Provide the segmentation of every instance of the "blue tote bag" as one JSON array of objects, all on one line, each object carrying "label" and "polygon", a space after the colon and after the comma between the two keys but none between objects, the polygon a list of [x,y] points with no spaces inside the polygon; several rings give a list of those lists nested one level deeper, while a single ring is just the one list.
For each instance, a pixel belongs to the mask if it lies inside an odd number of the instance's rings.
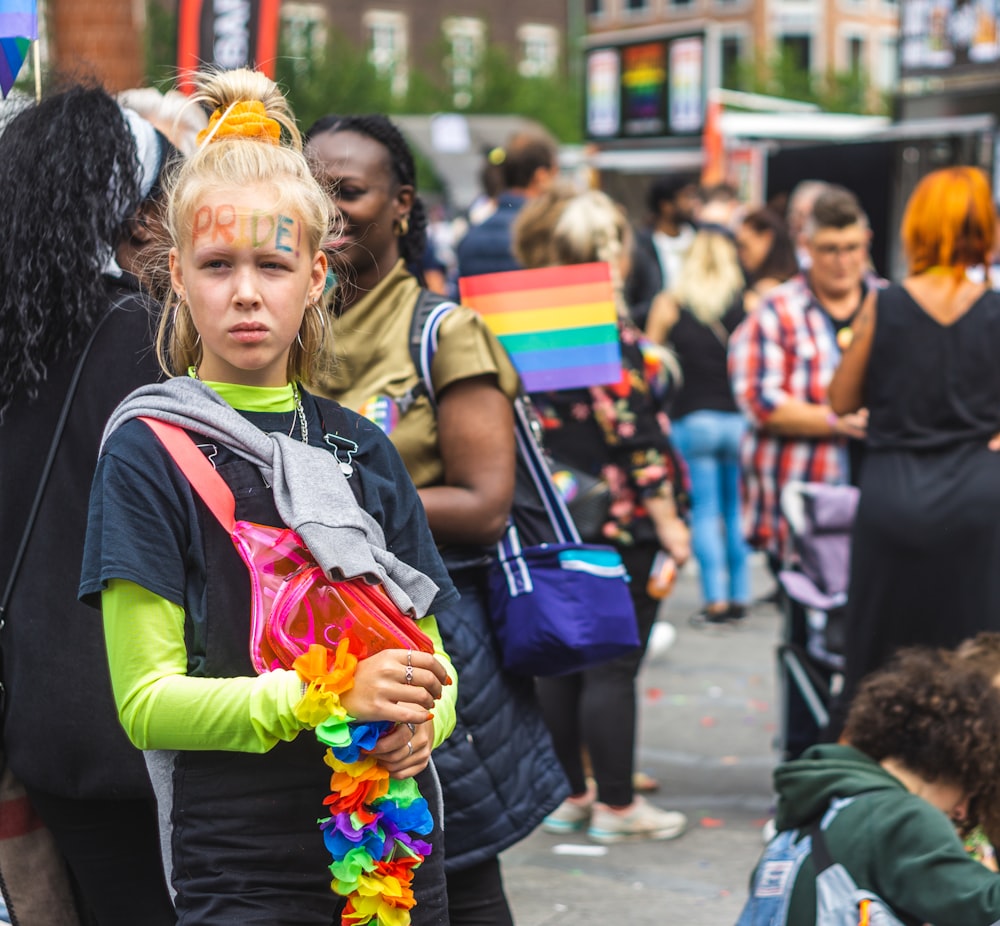
[{"label": "blue tote bag", "polygon": [[[584,543],[559,491],[552,480],[550,467],[540,443],[540,428],[532,413],[529,400],[522,395],[513,401],[517,459],[515,495],[507,530],[497,547],[496,558],[489,571],[489,611],[506,671],[533,676],[550,676],[580,671],[633,650],[640,645],[636,616],[628,585],[629,578],[619,553],[611,546]],[[427,394],[434,401],[430,372],[441,321],[456,305],[435,300],[416,312],[411,333],[412,346]]]},{"label": "blue tote bag", "polygon": [[[618,551],[609,546],[583,543],[558,489],[553,485],[548,464],[535,435],[527,401],[518,397],[514,407],[520,493],[516,494],[507,531],[497,548],[497,559],[490,569],[490,611],[506,670],[520,674],[547,676],[577,672],[631,651],[640,645],[635,612],[628,585],[629,578]],[[537,499],[534,505],[517,500],[533,493]]]}]

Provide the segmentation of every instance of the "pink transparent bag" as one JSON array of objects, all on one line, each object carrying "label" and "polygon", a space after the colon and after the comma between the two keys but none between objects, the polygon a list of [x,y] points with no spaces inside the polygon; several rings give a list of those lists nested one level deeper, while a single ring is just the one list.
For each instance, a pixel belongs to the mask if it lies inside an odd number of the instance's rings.
[{"label": "pink transparent bag", "polygon": [[370,584],[359,578],[338,582],[328,579],[298,535],[289,529],[235,520],[235,499],[226,483],[182,428],[151,418],[143,417],[196,491],[230,535],[250,575],[252,604],[250,654],[255,669],[259,674],[281,667],[287,668],[315,642],[332,648],[346,636],[352,640],[351,651],[359,660],[384,649],[397,648],[433,652],[433,642],[406,613],[397,608],[382,584]]}]

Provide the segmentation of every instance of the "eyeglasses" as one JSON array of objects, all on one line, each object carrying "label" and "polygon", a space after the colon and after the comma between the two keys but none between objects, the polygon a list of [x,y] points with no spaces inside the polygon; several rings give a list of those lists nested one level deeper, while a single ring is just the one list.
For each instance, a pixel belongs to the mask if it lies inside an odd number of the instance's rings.
[{"label": "eyeglasses", "polygon": [[815,252],[822,257],[831,257],[843,255],[850,256],[857,255],[865,249],[866,245],[860,242],[846,244],[840,245],[828,243],[813,245]]}]

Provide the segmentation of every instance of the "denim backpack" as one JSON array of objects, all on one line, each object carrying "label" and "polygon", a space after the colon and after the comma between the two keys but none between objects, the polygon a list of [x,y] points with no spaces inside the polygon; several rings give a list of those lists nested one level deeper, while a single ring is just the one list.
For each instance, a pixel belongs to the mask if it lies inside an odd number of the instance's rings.
[{"label": "denim backpack", "polygon": [[816,926],[905,926],[876,894],[859,889],[844,866],[832,860],[823,834],[839,811],[853,802],[854,798],[834,800],[819,823],[804,830],[788,830],[778,833],[767,845],[755,872],[748,900],[735,926],[787,926],[790,900],[795,882],[803,861],[812,854],[816,874]]}]

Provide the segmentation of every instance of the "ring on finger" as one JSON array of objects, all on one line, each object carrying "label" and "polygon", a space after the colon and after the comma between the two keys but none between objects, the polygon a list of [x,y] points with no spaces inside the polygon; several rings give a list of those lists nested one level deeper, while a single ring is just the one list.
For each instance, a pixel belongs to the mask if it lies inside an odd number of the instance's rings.
[{"label": "ring on finger", "polygon": [[408,757],[412,756],[414,751],[412,741],[408,741],[407,745],[408,749]]},{"label": "ring on finger", "polygon": [[408,650],[407,653],[407,665],[408,667],[412,666],[412,661],[411,663],[412,655],[412,650]]},{"label": "ring on finger", "polygon": [[415,732],[415,726],[414,724],[410,722],[406,722],[406,724],[405,724],[409,730],[411,734],[411,736],[416,733]]},{"label": "ring on finger", "polygon": [[405,674],[404,678],[407,685],[411,685],[413,680],[413,668],[411,665],[407,665],[405,669]]}]

